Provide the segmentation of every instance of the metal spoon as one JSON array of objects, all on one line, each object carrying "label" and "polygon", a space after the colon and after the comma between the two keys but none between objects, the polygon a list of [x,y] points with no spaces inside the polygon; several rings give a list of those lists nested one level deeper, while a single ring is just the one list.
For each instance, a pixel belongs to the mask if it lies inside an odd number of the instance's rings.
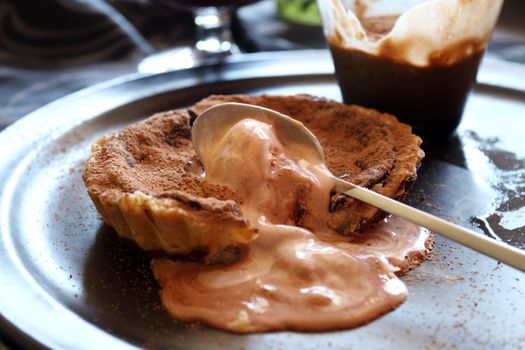
[{"label": "metal spoon", "polygon": [[[195,121],[192,128],[192,141],[197,154],[200,158],[211,147],[234,125],[242,119],[251,118],[267,122],[276,126],[276,130],[280,130],[287,139],[287,143],[296,147],[301,147],[304,152],[304,159],[314,164],[324,162],[324,153],[318,139],[304,125],[288,116],[266,108],[252,105],[237,103],[223,103],[211,107],[201,113]],[[334,176],[337,191],[426,228],[445,237],[525,272],[525,251],[519,249],[479,234],[471,230],[462,227],[369,190],[349,183]]]}]

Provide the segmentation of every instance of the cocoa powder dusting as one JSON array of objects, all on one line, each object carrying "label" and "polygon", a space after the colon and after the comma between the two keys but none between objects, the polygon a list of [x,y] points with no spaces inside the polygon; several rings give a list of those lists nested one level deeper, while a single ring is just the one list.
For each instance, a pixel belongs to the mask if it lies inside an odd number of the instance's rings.
[{"label": "cocoa powder dusting", "polygon": [[[200,181],[199,167],[201,167],[191,143],[191,129],[189,123],[190,116],[187,111],[179,110],[155,114],[151,118],[128,127],[117,134],[106,137],[100,151],[95,153],[94,158],[96,166],[87,167],[83,177],[86,185],[92,192],[100,194],[107,191],[115,190],[130,193],[140,191],[155,197],[171,197],[178,192],[185,193],[189,201],[193,199],[213,198],[223,200],[236,198],[234,193],[227,188],[222,186],[213,185]],[[214,204],[214,200],[207,204]],[[190,167],[195,168],[190,171]]]}]

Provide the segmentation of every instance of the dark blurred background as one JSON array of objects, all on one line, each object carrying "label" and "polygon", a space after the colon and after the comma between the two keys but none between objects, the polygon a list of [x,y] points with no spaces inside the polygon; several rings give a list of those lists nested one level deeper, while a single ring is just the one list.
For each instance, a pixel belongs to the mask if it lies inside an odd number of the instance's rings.
[{"label": "dark blurred background", "polygon": [[[163,2],[143,0],[0,0],[0,130],[35,109],[64,95],[99,82],[136,71],[138,62],[144,57],[154,52],[191,43],[194,35],[191,15]],[[326,47],[320,26],[292,24],[278,17],[276,0],[264,0],[239,8],[233,22],[233,31],[236,40],[243,52],[286,50]],[[525,63],[525,2],[520,0],[507,0],[489,50],[489,54],[510,61]]]}]

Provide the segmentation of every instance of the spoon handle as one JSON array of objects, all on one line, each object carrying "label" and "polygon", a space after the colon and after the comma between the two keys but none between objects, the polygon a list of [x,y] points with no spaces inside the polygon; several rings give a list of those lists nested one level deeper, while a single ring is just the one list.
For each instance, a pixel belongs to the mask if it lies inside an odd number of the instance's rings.
[{"label": "spoon handle", "polygon": [[[470,230],[449,222],[430,214],[381,195],[373,191],[338,180],[340,192],[344,194],[374,206],[378,208],[426,228],[432,231],[472,249],[525,272],[525,251],[482,235]],[[348,190],[349,185],[353,187]]]}]

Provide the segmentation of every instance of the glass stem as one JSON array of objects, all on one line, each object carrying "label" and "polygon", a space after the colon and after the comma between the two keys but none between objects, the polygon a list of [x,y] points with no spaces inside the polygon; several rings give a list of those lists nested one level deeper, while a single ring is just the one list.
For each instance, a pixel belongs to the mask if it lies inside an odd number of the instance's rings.
[{"label": "glass stem", "polygon": [[196,53],[203,58],[230,55],[240,53],[239,49],[233,41],[231,30],[231,21],[233,8],[229,7],[199,7],[194,9],[194,20],[196,27],[196,43],[195,45]]}]

